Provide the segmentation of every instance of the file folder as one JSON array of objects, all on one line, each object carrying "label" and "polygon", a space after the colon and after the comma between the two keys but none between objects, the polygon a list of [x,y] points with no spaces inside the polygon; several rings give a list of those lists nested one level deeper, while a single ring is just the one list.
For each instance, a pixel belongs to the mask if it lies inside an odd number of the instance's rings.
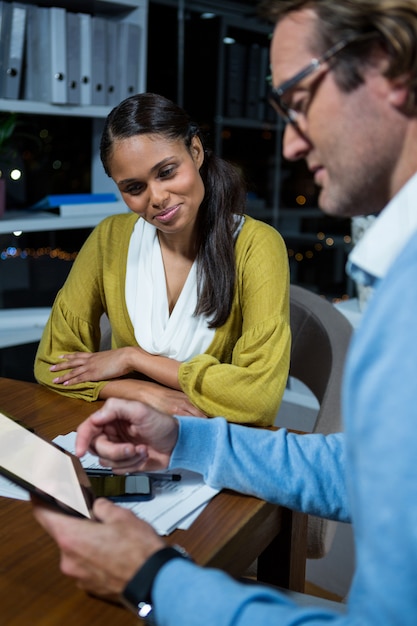
[{"label": "file folder", "polygon": [[80,105],[92,105],[92,32],[91,15],[81,13],[79,14],[80,26],[80,73],[81,77],[80,90]]},{"label": "file folder", "polygon": [[2,8],[1,33],[1,52],[2,60],[0,90],[1,97],[6,98],[18,99],[20,96],[21,86],[23,85],[22,76],[23,55],[24,49],[27,8],[27,6],[23,4],[15,2],[4,2]]},{"label": "file folder", "polygon": [[49,76],[50,72],[49,22],[48,9],[32,5],[28,6],[27,21],[26,56],[26,67],[24,91],[24,98],[28,100],[42,102],[50,102],[51,93]]},{"label": "file folder", "polygon": [[271,113],[275,113],[273,109],[269,104],[268,99],[268,93],[270,88],[269,81],[270,73],[269,50],[266,46],[262,46],[261,48],[259,76],[260,78],[259,82],[258,103],[258,112],[257,116],[260,121],[267,121],[268,117],[269,109],[271,110],[269,117],[276,121],[276,115],[274,119]]},{"label": "file folder", "polygon": [[67,46],[66,50],[67,60],[67,103],[80,105],[81,61],[81,37],[80,18],[79,14],[67,12],[66,17],[66,40]]},{"label": "file folder", "polygon": [[[36,51],[38,46],[37,39],[39,32],[37,25],[36,27],[37,13],[37,6],[28,6],[26,37],[26,67],[24,83],[24,99],[33,101],[36,100],[36,90],[37,82],[35,76],[35,69],[40,66],[37,58],[35,61]],[[1,5],[4,4],[0,2],[0,15],[2,11]],[[0,60],[0,68],[1,66],[1,58]]]},{"label": "file folder", "polygon": [[3,89],[2,85],[3,81],[3,73],[4,59],[6,55],[6,48],[3,35],[4,29],[5,14],[8,8],[5,6],[7,3],[0,0],[0,97],[2,97]]},{"label": "file folder", "polygon": [[253,120],[257,119],[259,94],[259,83],[261,79],[260,73],[261,57],[261,47],[257,44],[252,44],[249,49],[248,57],[246,85],[246,117]]},{"label": "file folder", "polygon": [[[66,52],[67,48],[66,39],[66,9],[58,7],[51,7],[47,9],[49,14],[50,67],[51,94],[49,102],[64,104],[67,102],[67,67]],[[43,71],[41,66],[40,71]]]},{"label": "file folder", "polygon": [[226,73],[226,104],[225,109],[227,117],[242,117],[244,108],[244,78],[246,74],[246,46],[237,42],[228,46],[227,64]]},{"label": "file folder", "polygon": [[125,22],[118,23],[119,32],[118,36],[119,44],[119,85],[120,101],[133,95],[138,92],[139,86],[139,58],[140,52],[141,30],[139,25]]},{"label": "file folder", "polygon": [[93,16],[92,21],[92,104],[97,105],[106,105],[106,48],[107,30],[106,19],[98,16]]},{"label": "file folder", "polygon": [[111,20],[107,20],[106,25],[107,30],[106,35],[106,70],[107,74],[106,87],[106,104],[112,107],[118,104],[122,98],[119,90],[118,69],[118,22]]}]

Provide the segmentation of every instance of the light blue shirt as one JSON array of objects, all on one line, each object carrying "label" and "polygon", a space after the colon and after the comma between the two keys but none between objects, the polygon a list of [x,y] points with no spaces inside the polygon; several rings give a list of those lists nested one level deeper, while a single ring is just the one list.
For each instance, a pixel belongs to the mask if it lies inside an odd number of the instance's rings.
[{"label": "light blue shirt", "polygon": [[[341,615],[317,608],[300,608],[278,591],[270,588],[240,584],[219,571],[204,569],[183,560],[173,560],[161,569],[155,581],[153,597],[158,624],[184,626],[299,626],[304,625],[414,626],[417,622],[417,231],[405,223],[402,245],[398,245],[385,268],[374,275],[369,247],[362,245],[363,254],[355,254],[355,266],[361,269],[361,258],[371,259],[362,270],[375,278],[375,291],[352,342],[347,361],[343,393],[345,434],[327,435],[293,435],[283,430],[273,433],[230,424],[221,418],[206,420],[181,417],[179,439],[171,460],[171,467],[179,466],[201,472],[209,484],[218,487],[227,487],[297,509],[344,521],[352,520],[356,549],[356,567],[346,614]],[[390,205],[390,217],[399,233],[403,225],[400,193]],[[388,253],[390,238],[387,230],[384,238],[378,235],[377,249]],[[407,193],[411,193],[417,206],[417,181],[415,177],[408,185]],[[375,235],[369,235],[368,246],[375,246]]]}]

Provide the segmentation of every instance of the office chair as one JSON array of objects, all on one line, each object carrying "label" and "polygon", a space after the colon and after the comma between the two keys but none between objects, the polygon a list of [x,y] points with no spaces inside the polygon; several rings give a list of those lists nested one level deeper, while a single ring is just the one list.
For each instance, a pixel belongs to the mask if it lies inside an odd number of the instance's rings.
[{"label": "office chair", "polygon": [[[319,409],[312,429],[313,433],[328,434],[342,430],[341,417],[341,383],[345,359],[352,332],[352,327],[345,317],[328,301],[300,286],[290,285],[290,321],[292,337],[290,376],[303,382],[316,398],[319,404]],[[336,529],[336,523],[313,516],[309,516],[307,530],[307,558],[322,558],[330,549]]]}]

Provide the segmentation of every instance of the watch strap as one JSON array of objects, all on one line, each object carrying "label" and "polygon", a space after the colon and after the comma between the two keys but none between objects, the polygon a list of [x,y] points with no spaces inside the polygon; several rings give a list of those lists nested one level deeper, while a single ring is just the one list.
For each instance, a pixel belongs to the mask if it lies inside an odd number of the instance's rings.
[{"label": "watch strap", "polygon": [[143,565],[130,580],[123,591],[122,596],[132,610],[141,617],[146,617],[150,614],[152,609],[151,598],[152,589],[156,576],[165,563],[176,558],[184,558],[190,560],[189,556],[184,549],[178,546],[169,546],[161,549],[148,558]]}]

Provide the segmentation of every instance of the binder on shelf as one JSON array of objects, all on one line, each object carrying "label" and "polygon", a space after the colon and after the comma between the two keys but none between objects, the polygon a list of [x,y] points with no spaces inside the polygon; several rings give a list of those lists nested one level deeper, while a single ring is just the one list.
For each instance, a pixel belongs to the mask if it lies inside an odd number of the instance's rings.
[{"label": "binder on shelf", "polygon": [[67,76],[66,80],[67,90],[67,103],[79,105],[81,101],[80,93],[81,89],[81,24],[80,15],[75,13],[67,12],[66,17],[66,40],[67,46],[66,50],[67,64]]},{"label": "binder on shelf", "polygon": [[26,68],[24,97],[29,100],[60,104],[66,104],[67,98],[66,24],[66,9],[55,7],[40,7],[35,5],[28,7],[27,37],[26,48]]},{"label": "binder on shelf", "polygon": [[27,25],[26,48],[26,66],[24,90],[24,98],[28,100],[42,102],[50,102],[51,91],[50,86],[50,66],[49,21],[48,8],[33,5],[28,6]]},{"label": "binder on shelf", "polygon": [[80,105],[92,105],[92,24],[91,22],[92,18],[90,14],[79,13],[80,29]]},{"label": "binder on shelf", "polygon": [[119,77],[119,101],[131,96],[138,92],[139,88],[139,74],[140,52],[141,30],[139,25],[125,22],[119,22],[118,27],[119,55],[118,53],[119,65],[118,71]]},{"label": "binder on shelf", "polygon": [[[26,67],[24,81],[23,98],[32,101],[36,100],[36,91],[35,68],[39,66],[38,59],[34,60],[37,54],[38,40],[38,27],[36,26],[37,14],[37,6],[28,6],[26,37]],[[0,15],[2,10],[0,2]],[[1,66],[1,58],[0,60],[0,68]]]},{"label": "binder on shelf", "polygon": [[37,10],[35,27],[37,30],[36,41],[38,58],[37,59],[38,65],[35,65],[33,72],[35,84],[36,94],[35,100],[39,102],[51,102],[52,95],[51,88],[51,71],[51,30],[49,24],[49,9],[45,7],[32,7]]},{"label": "binder on shelf", "polygon": [[249,46],[247,67],[246,88],[246,108],[245,113],[246,117],[253,120],[258,119],[259,87],[261,79],[260,71],[261,59],[261,47],[256,43]]},{"label": "binder on shelf", "polygon": [[3,81],[3,72],[4,60],[6,56],[6,47],[3,34],[5,28],[4,24],[6,17],[5,17],[7,10],[7,6],[4,5],[8,4],[2,0],[0,0],[0,98],[2,95],[3,89],[2,85]]},{"label": "binder on shelf", "polygon": [[118,31],[119,23],[113,20],[106,20],[106,26],[107,30],[106,35],[106,70],[107,74],[106,83],[106,104],[112,106],[112,107],[118,104],[121,100],[119,88],[118,69],[118,51],[119,47],[118,36]]},{"label": "binder on shelf", "polygon": [[106,42],[107,28],[106,19],[99,16],[93,16],[92,19],[92,104],[97,105],[106,105]]},{"label": "binder on shelf", "polygon": [[226,69],[226,101],[225,106],[226,116],[231,117],[242,117],[244,109],[244,80],[246,72],[246,46],[240,43],[236,42],[228,46],[227,62]]},{"label": "binder on shelf", "polygon": [[[58,7],[48,7],[49,23],[50,59],[50,69],[51,95],[50,102],[64,104],[67,102],[67,66],[66,53],[67,49],[66,38],[66,9]],[[41,66],[38,71],[43,71]]]},{"label": "binder on shelf", "polygon": [[[259,82],[258,101],[258,107],[257,118],[261,121],[266,121],[269,119],[267,118],[276,120],[276,114],[272,107],[268,101],[268,95],[270,88],[270,77],[271,73],[270,69],[269,50],[266,46],[261,46],[259,73],[260,78]],[[275,116],[273,119],[272,112]]]},{"label": "binder on shelf", "polygon": [[17,2],[3,2],[1,14],[1,53],[2,61],[1,66],[0,89],[0,96],[4,98],[18,99],[23,85],[22,76],[24,47],[25,41],[27,6]]}]

